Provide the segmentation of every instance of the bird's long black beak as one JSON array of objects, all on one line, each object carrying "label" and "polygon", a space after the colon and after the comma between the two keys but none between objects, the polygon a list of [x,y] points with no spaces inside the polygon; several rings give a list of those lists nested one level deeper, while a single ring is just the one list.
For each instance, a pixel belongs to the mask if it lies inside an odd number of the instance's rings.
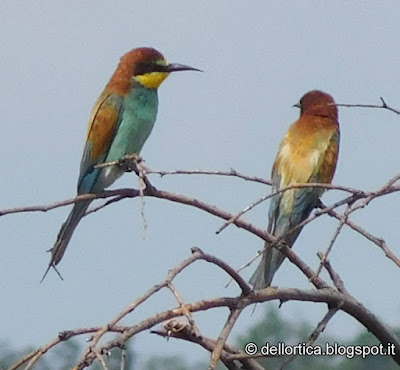
[{"label": "bird's long black beak", "polygon": [[301,107],[300,103],[297,103],[295,104],[291,107],[295,107],[300,109]]},{"label": "bird's long black beak", "polygon": [[175,63],[169,63],[165,68],[166,72],[170,72],[183,71],[189,70],[203,72],[202,70],[196,68],[181,64]]}]

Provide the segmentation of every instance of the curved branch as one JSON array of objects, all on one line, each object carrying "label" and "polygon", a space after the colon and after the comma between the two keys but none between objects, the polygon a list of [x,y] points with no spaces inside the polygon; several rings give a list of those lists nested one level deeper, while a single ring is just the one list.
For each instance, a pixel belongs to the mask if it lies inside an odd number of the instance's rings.
[{"label": "curved branch", "polygon": [[[198,260],[204,260],[214,264],[226,272],[238,283],[244,294],[250,293],[250,286],[228,265],[225,262],[218,258],[205,253],[198,248],[192,248],[192,255],[170,271],[166,279],[159,284],[154,286],[141,297],[133,302],[119,314],[109,323],[100,329],[93,338],[92,343],[82,357],[81,363],[85,363],[85,360],[93,351],[103,335],[107,332],[109,326],[113,327],[128,314],[135,310],[138,306],[144,302],[154,294],[165,287],[169,287],[174,278],[187,267]],[[181,304],[179,309],[174,309],[181,312],[186,316],[190,310],[188,304],[183,305]]]},{"label": "curved branch", "polygon": [[[286,301],[291,300],[295,301],[327,303],[331,306],[337,306],[342,310],[355,318],[378,338],[384,345],[393,344],[396,348],[400,348],[400,341],[394,333],[371,312],[367,309],[359,302],[351,296],[341,293],[332,288],[326,288],[318,290],[303,290],[291,288],[282,288],[270,287],[263,290],[257,291],[245,297],[240,296],[235,298],[223,297],[199,301],[192,304],[187,304],[186,307],[192,312],[206,311],[213,308],[222,307],[227,307],[231,309],[239,305],[246,307],[255,303],[260,303],[273,300]],[[120,347],[124,345],[129,338],[138,333],[152,328],[154,326],[172,318],[180,316],[184,314],[181,307],[162,312],[144,320],[134,326],[128,327],[121,335],[105,344],[101,348],[100,353],[108,351],[115,347]],[[89,365],[96,359],[96,355],[91,352],[86,355],[84,359],[73,370],[80,370]],[[391,357],[400,365],[400,353],[396,353]]]},{"label": "curved branch", "polygon": [[[135,198],[141,195],[139,190],[127,188],[121,188],[121,189],[105,191],[101,193],[80,195],[76,197],[62,201],[53,203],[49,205],[43,205],[11,208],[0,211],[0,217],[8,214],[30,212],[46,212],[53,209],[67,205],[88,200],[101,199],[113,197],[117,197],[117,201],[127,198]],[[215,216],[227,220],[233,217],[233,214],[201,201],[195,198],[160,190],[153,188],[150,191],[146,188],[142,195],[168,200],[177,203],[195,207]],[[263,230],[243,220],[239,219],[234,222],[233,223],[240,228],[244,229],[266,241],[272,242],[276,239]]]}]

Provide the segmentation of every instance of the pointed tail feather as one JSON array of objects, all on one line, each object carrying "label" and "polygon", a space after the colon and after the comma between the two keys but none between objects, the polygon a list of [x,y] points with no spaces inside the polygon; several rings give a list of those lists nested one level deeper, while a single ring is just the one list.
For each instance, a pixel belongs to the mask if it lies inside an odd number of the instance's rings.
[{"label": "pointed tail feather", "polygon": [[282,263],[285,257],[280,251],[273,247],[267,247],[267,250],[263,253],[261,262],[252,276],[249,281],[255,290],[258,289],[263,289],[270,286],[275,273],[278,269]]},{"label": "pointed tail feather", "polygon": [[65,223],[62,226],[57,237],[57,239],[52,249],[50,249],[52,255],[50,260],[49,265],[43,276],[41,282],[43,281],[51,267],[55,267],[61,260],[63,256],[74,231],[81,219],[84,215],[91,202],[92,201],[87,201],[81,202],[75,204]]}]

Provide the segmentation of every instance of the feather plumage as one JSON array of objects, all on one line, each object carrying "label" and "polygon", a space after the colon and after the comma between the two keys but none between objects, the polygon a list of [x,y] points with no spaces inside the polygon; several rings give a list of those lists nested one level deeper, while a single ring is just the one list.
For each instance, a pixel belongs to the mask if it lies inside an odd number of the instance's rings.
[{"label": "feather plumage", "polygon": [[[272,171],[272,188],[273,192],[292,185],[310,183],[331,183],[336,167],[338,155],[340,138],[337,109],[331,96],[319,91],[312,91],[303,96],[300,102],[301,113],[300,117],[289,129],[280,145]],[[284,237],[284,242],[291,248],[301,232],[301,228],[293,232],[289,231],[306,219],[318,203],[319,199],[325,190],[318,187],[305,187],[291,189],[274,196],[271,200],[269,214],[268,232],[278,238]],[[249,281],[255,289],[261,289],[270,285],[275,273],[285,258],[283,254],[266,243],[266,250],[262,256],[262,261]]]}]

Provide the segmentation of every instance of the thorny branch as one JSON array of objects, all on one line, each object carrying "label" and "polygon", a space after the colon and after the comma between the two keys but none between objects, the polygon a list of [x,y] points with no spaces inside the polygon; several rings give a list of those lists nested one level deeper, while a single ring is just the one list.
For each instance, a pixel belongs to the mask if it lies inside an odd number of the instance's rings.
[{"label": "thorny branch", "polygon": [[[168,321],[162,330],[152,330],[156,334],[190,341],[198,344],[211,353],[210,368],[214,370],[220,359],[230,369],[263,369],[251,356],[228,344],[227,339],[241,312],[248,306],[272,300],[286,301],[291,300],[326,303],[330,307],[327,313],[310,336],[307,343],[312,344],[324,329],[331,318],[338,310],[346,312],[357,320],[376,336],[384,344],[391,343],[400,349],[400,341],[391,330],[359,302],[348,293],[340,277],[331,265],[327,257],[344,225],[348,226],[381,248],[387,257],[400,267],[400,260],[389,248],[384,240],[374,236],[352,221],[349,216],[356,211],[367,206],[370,202],[380,197],[400,190],[400,174],[396,175],[376,191],[367,192],[347,187],[324,184],[298,184],[265,196],[235,215],[195,198],[156,189],[148,181],[146,174],[158,174],[162,176],[172,174],[205,174],[237,177],[249,181],[269,185],[270,181],[238,173],[234,170],[222,172],[210,171],[153,171],[146,169],[141,178],[145,185],[145,189],[121,189],[103,192],[99,194],[89,194],[47,205],[12,208],[0,211],[0,216],[24,212],[44,212],[83,200],[107,199],[106,204],[98,207],[94,211],[125,198],[154,197],[194,207],[227,221],[219,231],[231,224],[235,225],[266,241],[286,255],[288,259],[300,269],[317,290],[302,290],[286,288],[269,288],[254,292],[238,272],[225,262],[196,248],[192,249],[192,255],[170,271],[166,279],[135,300],[107,324],[101,327],[78,329],[60,333],[57,338],[23,358],[9,369],[14,370],[25,364],[25,369],[30,369],[42,356],[59,343],[75,336],[89,333],[93,334],[91,343],[74,369],[83,369],[97,359],[104,369],[108,368],[102,356],[114,347],[125,348],[128,340],[138,333],[152,328],[156,325]],[[316,273],[290,248],[262,229],[244,220],[242,216],[259,204],[277,194],[295,188],[310,186],[342,191],[351,194],[328,206],[323,205],[298,227],[302,227],[325,214],[337,219],[339,224],[326,252],[317,254],[321,260],[320,268],[325,267],[333,283],[332,287]],[[239,286],[241,293],[236,297],[221,297],[190,303],[184,302],[173,281],[176,276],[181,273],[190,265],[199,260],[203,260],[213,264],[227,273]],[[179,306],[152,316],[132,326],[122,326],[119,322],[163,288],[169,289],[175,297]],[[227,307],[231,312],[217,340],[201,335],[191,314],[200,311],[211,310],[218,307]],[[118,337],[105,343],[99,344],[105,333],[116,333]],[[347,206],[343,215],[335,210],[342,206]],[[400,353],[393,355],[394,360],[400,364]],[[179,317],[185,318],[186,323],[182,324],[177,321]]]}]

